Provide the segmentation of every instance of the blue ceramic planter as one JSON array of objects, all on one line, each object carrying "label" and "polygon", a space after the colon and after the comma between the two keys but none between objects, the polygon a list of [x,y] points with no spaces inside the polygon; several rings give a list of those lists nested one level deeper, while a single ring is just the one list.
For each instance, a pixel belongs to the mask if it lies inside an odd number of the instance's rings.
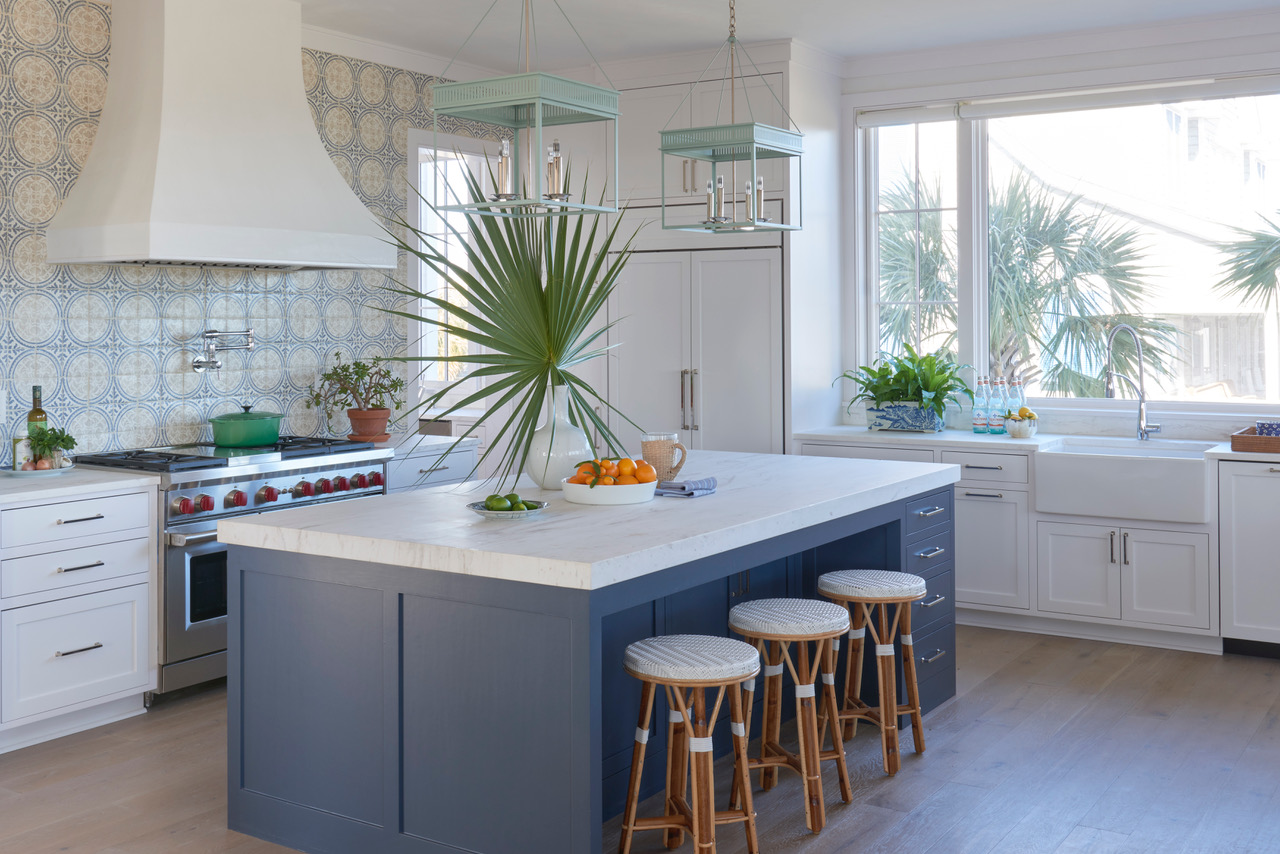
[{"label": "blue ceramic planter", "polygon": [[914,432],[938,432],[944,428],[944,422],[932,409],[919,407],[916,402],[887,402],[877,407],[868,402],[866,406],[866,420],[870,430],[890,430]]}]

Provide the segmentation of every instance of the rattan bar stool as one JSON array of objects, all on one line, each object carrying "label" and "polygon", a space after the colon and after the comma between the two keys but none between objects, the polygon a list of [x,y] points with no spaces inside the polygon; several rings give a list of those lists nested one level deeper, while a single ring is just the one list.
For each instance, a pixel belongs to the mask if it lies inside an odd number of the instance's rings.
[{"label": "rattan bar stool", "polygon": [[[877,724],[881,734],[884,771],[891,776],[900,768],[898,715],[910,714],[915,751],[921,754],[925,749],[911,631],[911,604],[927,595],[925,579],[908,573],[874,570],[843,570],[820,575],[817,588],[821,594],[848,608],[852,621],[849,633],[850,642],[847,654],[844,699],[839,717],[847,739],[854,736],[858,719]],[[868,629],[875,644],[880,699],[879,708],[872,708],[860,699],[864,637]],[[894,657],[894,636],[901,631],[903,669],[908,702],[897,704],[897,678]],[[891,619],[889,609],[896,605]]]},{"label": "rattan bar stool", "polygon": [[[776,784],[778,767],[788,767],[798,772],[804,781],[806,826],[816,834],[825,826],[825,809],[820,762],[828,759],[836,763],[843,802],[850,802],[852,795],[839,726],[831,726],[833,749],[822,750],[823,732],[818,720],[817,682],[820,674],[824,719],[836,720],[838,708],[834,682],[835,664],[834,642],[850,628],[847,609],[825,601],[798,599],[767,599],[739,604],[730,611],[729,628],[755,644],[766,661],[760,756],[749,760],[749,769],[761,769],[761,784],[766,791]],[[795,684],[799,753],[792,753],[779,745],[784,664]],[[751,709],[754,681],[746,693],[746,707]],[[730,804],[736,804],[736,786]],[[811,659],[809,644],[815,645]]]},{"label": "rattan bar stool", "polygon": [[[756,649],[748,644],[728,638],[697,635],[673,635],[646,639],[628,645],[624,655],[624,669],[642,682],[642,698],[619,848],[620,854],[629,854],[635,830],[666,829],[666,847],[675,848],[683,843],[685,830],[693,836],[696,854],[715,854],[715,825],[743,822],[749,854],[759,854],[756,825],[747,777],[746,733],[740,682],[753,679],[761,667]],[[663,816],[637,818],[638,799],[655,692],[659,684],[665,688],[669,707],[665,809]],[[713,753],[711,731],[727,692],[729,699],[734,756],[734,788],[745,792],[741,807],[717,812],[714,807]],[[707,689],[717,689],[713,703],[707,704]]]}]

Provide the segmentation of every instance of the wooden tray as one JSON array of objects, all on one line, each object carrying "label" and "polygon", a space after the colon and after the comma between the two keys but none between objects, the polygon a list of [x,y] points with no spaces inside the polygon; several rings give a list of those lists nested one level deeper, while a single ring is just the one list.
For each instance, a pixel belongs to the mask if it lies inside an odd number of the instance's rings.
[{"label": "wooden tray", "polygon": [[1280,453],[1280,437],[1258,436],[1255,427],[1249,427],[1231,434],[1231,450],[1237,452],[1260,453]]}]

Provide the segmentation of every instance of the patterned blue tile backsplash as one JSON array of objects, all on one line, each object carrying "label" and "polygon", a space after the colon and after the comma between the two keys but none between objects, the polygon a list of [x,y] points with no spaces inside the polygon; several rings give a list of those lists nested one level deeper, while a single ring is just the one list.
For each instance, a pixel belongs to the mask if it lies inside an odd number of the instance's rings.
[{"label": "patterned blue tile backsplash", "polygon": [[[8,423],[0,426],[7,439],[24,419],[32,384],[44,386],[44,406],[54,424],[68,428],[86,451],[186,442],[211,437],[206,418],[247,405],[285,413],[284,431],[300,434],[325,433],[325,425],[304,404],[304,392],[337,349],[348,359],[403,354],[408,339],[405,324],[373,309],[396,304],[381,288],[390,283],[385,273],[345,271],[282,273],[209,269],[48,265],[43,231],[78,174],[92,145],[106,89],[110,5],[96,0],[0,0],[0,384],[9,394]],[[407,140],[409,128],[431,128],[430,76],[306,49],[301,57],[307,95],[320,137],[339,171],[376,216],[401,216],[407,203]],[[222,371],[198,374],[190,370],[202,329],[240,329],[252,327],[261,345],[251,353],[226,352]],[[440,127],[450,133],[496,138],[497,128],[443,119]],[[402,253],[394,278],[404,282],[408,262]],[[3,441],[0,465],[9,466],[10,442]],[[345,419],[334,419],[333,433],[345,433]]]}]

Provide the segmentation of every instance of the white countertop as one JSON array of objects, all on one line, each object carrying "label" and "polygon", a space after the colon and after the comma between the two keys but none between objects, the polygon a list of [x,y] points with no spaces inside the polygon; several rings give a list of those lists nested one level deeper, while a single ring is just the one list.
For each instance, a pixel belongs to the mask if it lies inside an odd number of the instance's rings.
[{"label": "white countertop", "polygon": [[374,443],[377,449],[390,449],[395,451],[396,459],[413,455],[422,455],[441,452],[457,441],[459,448],[478,446],[479,440],[474,437],[462,439],[452,436],[428,435],[412,432],[408,433],[393,433],[386,442]]},{"label": "white countertop", "polygon": [[93,493],[111,490],[158,486],[160,479],[157,475],[136,472],[92,470],[85,468],[74,468],[57,475],[26,477],[0,474],[0,506],[26,503],[75,499]]},{"label": "white countertop", "polygon": [[953,484],[960,476],[955,465],[701,451],[692,453],[682,475],[688,479],[715,476],[719,482],[717,494],[698,498],[657,498],[641,505],[587,506],[568,503],[559,492],[519,486],[520,495],[550,502],[542,514],[518,520],[486,520],[467,509],[466,503],[482,499],[490,489],[482,484],[437,488],[221,521],[218,540],[228,544],[402,566],[579,589],[596,589]]}]

